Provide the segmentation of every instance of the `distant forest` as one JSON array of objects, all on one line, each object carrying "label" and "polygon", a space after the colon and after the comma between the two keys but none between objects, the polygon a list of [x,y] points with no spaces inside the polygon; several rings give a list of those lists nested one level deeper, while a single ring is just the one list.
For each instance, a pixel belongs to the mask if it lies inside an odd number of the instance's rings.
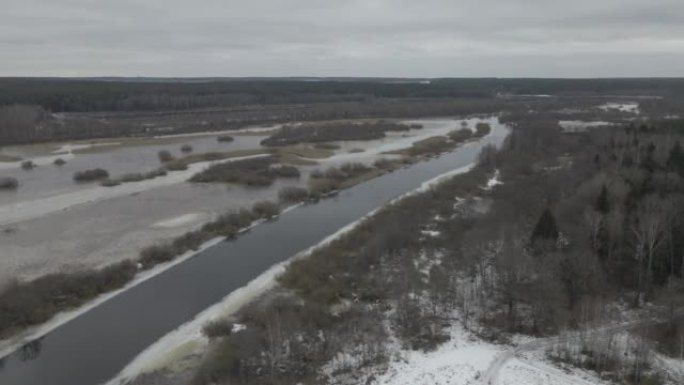
[{"label": "distant forest", "polygon": [[51,112],[140,111],[174,110],[199,108],[292,103],[306,103],[336,101],[354,101],[376,98],[432,98],[455,97],[490,97],[503,94],[516,95],[535,95],[539,94],[568,95],[616,94],[627,95],[684,95],[684,79],[655,78],[651,79],[503,79],[491,78],[469,79],[433,79],[429,81],[386,79],[258,79],[137,79],[131,78],[109,79],[29,78],[0,78],[0,106],[18,104],[39,106]]}]

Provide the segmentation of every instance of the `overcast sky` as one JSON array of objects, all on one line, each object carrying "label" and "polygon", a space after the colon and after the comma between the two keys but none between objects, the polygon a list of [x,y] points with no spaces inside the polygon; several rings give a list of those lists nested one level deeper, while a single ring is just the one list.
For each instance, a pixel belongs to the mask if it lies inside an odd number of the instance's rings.
[{"label": "overcast sky", "polygon": [[0,0],[4,3],[0,12],[0,76],[380,76],[403,77],[528,77],[684,76],[684,0],[240,0]]}]

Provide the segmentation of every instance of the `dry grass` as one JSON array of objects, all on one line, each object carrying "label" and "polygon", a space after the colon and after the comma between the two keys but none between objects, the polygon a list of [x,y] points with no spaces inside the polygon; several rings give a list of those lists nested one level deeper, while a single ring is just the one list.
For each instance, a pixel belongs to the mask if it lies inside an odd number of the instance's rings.
[{"label": "dry grass", "polygon": [[318,159],[323,159],[328,158],[334,155],[334,151],[325,149],[315,148],[313,146],[297,145],[293,145],[291,146],[286,146],[274,148],[271,149],[272,153],[279,155],[285,155],[287,154],[294,155],[301,158]]},{"label": "dry grass", "polygon": [[22,158],[14,156],[4,154],[0,154],[0,162],[16,162],[21,161]]},{"label": "dry grass", "polygon": [[273,129],[261,131],[226,131],[222,133],[224,133],[235,137],[238,136],[269,136],[277,132],[279,128],[273,128]]},{"label": "dry grass", "polygon": [[309,159],[305,159],[298,156],[294,154],[287,153],[283,153],[278,155],[279,163],[297,166],[314,166],[320,164],[317,162]]},{"label": "dry grass", "polygon": [[184,157],[176,159],[168,163],[176,166],[181,165],[186,166],[195,163],[209,161],[219,160],[258,155],[265,155],[269,153],[268,151],[261,149],[244,149],[240,150],[237,150],[225,152],[220,152],[200,153],[188,155]]}]

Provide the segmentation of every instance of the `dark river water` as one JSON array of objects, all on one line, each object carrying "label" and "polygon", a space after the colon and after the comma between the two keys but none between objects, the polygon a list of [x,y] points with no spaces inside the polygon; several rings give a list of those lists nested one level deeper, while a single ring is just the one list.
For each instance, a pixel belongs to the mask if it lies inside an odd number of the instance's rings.
[{"label": "dark river water", "polygon": [[233,241],[223,242],[180,264],[126,291],[58,328],[39,340],[30,343],[0,362],[0,385],[97,385],[110,380],[143,350],[205,309],[221,300],[229,293],[245,285],[270,267],[317,243],[324,238],[396,197],[418,187],[424,182],[441,174],[467,165],[473,162],[483,145],[489,143],[500,144],[506,134],[505,128],[494,123],[492,134],[479,142],[467,145],[451,153],[369,181],[342,192],[335,198],[322,201],[314,205],[307,205],[283,214],[278,220],[260,225]]}]

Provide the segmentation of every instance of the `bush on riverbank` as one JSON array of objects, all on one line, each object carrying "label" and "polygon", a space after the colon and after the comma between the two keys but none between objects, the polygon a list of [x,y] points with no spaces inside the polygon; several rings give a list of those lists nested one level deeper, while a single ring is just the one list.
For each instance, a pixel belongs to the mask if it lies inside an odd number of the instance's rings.
[{"label": "bush on riverbank", "polygon": [[290,165],[278,165],[276,166],[271,166],[270,170],[276,177],[283,178],[299,178],[301,175],[299,169],[294,166]]},{"label": "bush on riverbank", "polygon": [[257,202],[252,206],[252,212],[259,218],[267,219],[271,219],[275,217],[280,214],[280,207],[276,203],[269,201],[263,201]]},{"label": "bush on riverbank", "polygon": [[464,142],[469,139],[473,137],[473,133],[469,128],[464,128],[462,129],[451,131],[448,135],[448,136],[453,142],[460,143]]},{"label": "bush on riverbank", "polygon": [[340,146],[336,144],[332,143],[316,143],[314,146],[314,148],[326,150],[335,150],[340,149]]},{"label": "bush on riverbank", "polygon": [[474,136],[478,137],[482,137],[487,135],[491,132],[491,128],[490,124],[482,122],[476,124],[476,131],[474,135]]},{"label": "bush on riverbank", "polygon": [[144,173],[128,173],[121,176],[117,178],[107,179],[101,182],[100,184],[105,187],[112,187],[120,185],[123,183],[130,183],[137,182],[154,179],[158,177],[167,176],[167,171],[163,169],[158,169]]},{"label": "bush on riverbank", "polygon": [[15,190],[18,188],[19,184],[17,179],[13,177],[0,177],[0,190]]},{"label": "bush on riverbank", "polygon": [[299,187],[293,187],[285,187],[280,190],[278,196],[280,201],[286,203],[297,203],[305,201],[309,198],[309,193],[307,189]]},{"label": "bush on riverbank", "polygon": [[160,150],[158,153],[158,157],[160,161],[160,162],[165,163],[170,162],[175,159],[171,152],[167,150]]},{"label": "bush on riverbank", "polygon": [[89,182],[106,179],[108,178],[109,174],[106,170],[99,168],[95,168],[97,169],[92,169],[76,172],[73,177],[74,181],[79,182]]},{"label": "bush on riverbank", "polygon": [[75,273],[59,273],[47,275],[34,280],[23,283],[13,283],[0,294],[0,337],[5,337],[17,329],[41,323],[48,320],[59,311],[79,306],[101,294],[120,288],[132,279],[136,272],[135,265],[130,261],[124,261],[99,270],[91,270]]},{"label": "bush on riverbank", "polygon": [[28,161],[23,161],[21,164],[21,168],[24,170],[28,171],[33,170],[36,166],[36,164],[30,160],[26,160]]}]

